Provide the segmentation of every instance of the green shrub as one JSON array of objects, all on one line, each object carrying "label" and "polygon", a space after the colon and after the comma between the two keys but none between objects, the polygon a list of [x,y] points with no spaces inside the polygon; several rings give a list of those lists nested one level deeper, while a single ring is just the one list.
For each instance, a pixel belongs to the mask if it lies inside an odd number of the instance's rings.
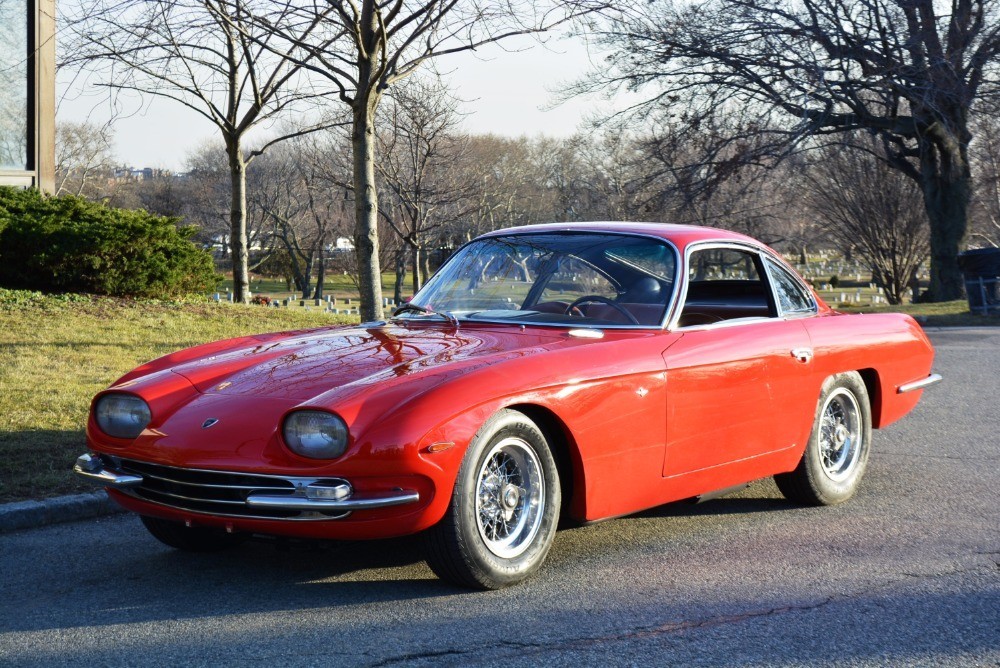
[{"label": "green shrub", "polygon": [[0,285],[22,289],[65,292],[84,292],[117,296],[170,297],[215,289],[221,277],[215,273],[211,256],[191,243],[194,227],[177,227],[179,219],[157,216],[141,210],[115,209],[74,196],[46,197],[36,191],[0,188]]}]

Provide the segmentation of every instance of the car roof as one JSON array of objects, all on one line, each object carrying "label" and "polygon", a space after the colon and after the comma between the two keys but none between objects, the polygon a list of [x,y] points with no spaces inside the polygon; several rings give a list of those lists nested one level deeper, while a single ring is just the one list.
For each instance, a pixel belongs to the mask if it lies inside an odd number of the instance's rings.
[{"label": "car roof", "polygon": [[594,222],[571,222],[538,224],[507,228],[488,233],[484,237],[503,235],[548,232],[604,232],[634,234],[656,237],[671,241],[682,252],[689,244],[705,241],[728,241],[746,243],[759,247],[765,246],[760,242],[743,234],[721,229],[701,226],[660,223],[639,222],[596,221]]}]

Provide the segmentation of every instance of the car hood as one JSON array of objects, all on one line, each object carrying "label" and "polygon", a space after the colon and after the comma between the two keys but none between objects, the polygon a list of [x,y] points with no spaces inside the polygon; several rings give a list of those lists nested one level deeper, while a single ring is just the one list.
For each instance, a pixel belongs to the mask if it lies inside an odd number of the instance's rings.
[{"label": "car hood", "polygon": [[426,326],[407,327],[391,325],[368,328],[361,327],[310,332],[238,349],[173,367],[173,371],[187,379],[200,393],[275,398],[299,404],[320,396],[344,398],[373,385],[495,356],[520,355],[565,337],[552,332],[523,331],[518,327],[486,327],[475,329]]}]

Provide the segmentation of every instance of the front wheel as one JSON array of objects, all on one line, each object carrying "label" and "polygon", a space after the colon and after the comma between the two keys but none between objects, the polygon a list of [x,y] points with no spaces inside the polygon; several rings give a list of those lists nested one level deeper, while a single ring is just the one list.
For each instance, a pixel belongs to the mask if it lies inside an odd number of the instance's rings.
[{"label": "front wheel", "polygon": [[443,519],[427,532],[427,561],[434,572],[441,578],[459,585],[483,589],[497,589],[517,583],[534,573],[542,564],[554,538],[561,500],[560,485],[556,463],[544,435],[524,414],[504,409],[488,420],[474,438],[463,460],[448,509]]},{"label": "front wheel", "polygon": [[828,378],[823,385],[812,432],[801,461],[795,471],[774,476],[775,482],[787,499],[810,505],[833,505],[847,500],[853,496],[866,470],[872,433],[870,405],[866,387],[858,372],[848,372]]}]

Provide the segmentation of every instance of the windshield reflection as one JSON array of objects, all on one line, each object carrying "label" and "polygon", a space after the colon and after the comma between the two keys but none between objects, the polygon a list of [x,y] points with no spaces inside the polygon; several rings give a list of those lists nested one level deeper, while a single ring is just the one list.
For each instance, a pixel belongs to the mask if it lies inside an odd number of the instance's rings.
[{"label": "windshield reflection", "polygon": [[400,308],[395,317],[401,320],[491,321],[572,326],[658,327],[662,323],[675,286],[676,256],[671,246],[660,240],[644,237],[602,233],[567,232],[512,235],[479,239],[461,248],[410,302],[412,308]]}]

